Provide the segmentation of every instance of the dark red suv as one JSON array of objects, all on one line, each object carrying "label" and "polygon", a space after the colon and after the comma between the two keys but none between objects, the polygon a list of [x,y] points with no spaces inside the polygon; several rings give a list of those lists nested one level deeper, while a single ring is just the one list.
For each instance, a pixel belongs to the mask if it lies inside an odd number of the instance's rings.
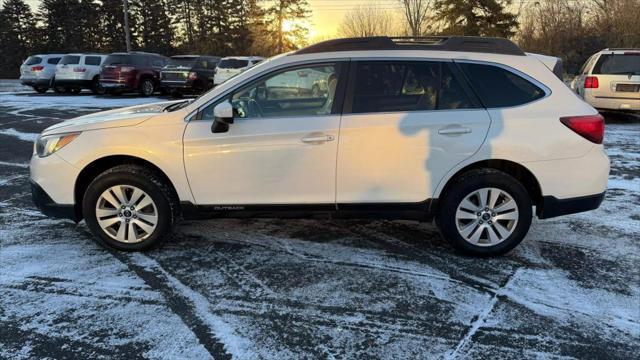
[{"label": "dark red suv", "polygon": [[128,53],[113,53],[107,57],[102,66],[100,74],[100,83],[107,93],[114,94],[130,91],[136,91],[145,96],[151,96],[156,90],[160,89],[160,83],[159,76],[161,68],[168,62],[168,58],[158,54],[141,52],[130,52]]}]

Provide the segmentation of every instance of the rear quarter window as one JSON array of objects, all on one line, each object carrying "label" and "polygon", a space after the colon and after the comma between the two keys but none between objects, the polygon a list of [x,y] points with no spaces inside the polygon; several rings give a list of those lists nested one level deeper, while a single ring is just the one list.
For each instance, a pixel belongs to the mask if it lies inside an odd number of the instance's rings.
[{"label": "rear quarter window", "polygon": [[84,62],[85,65],[88,65],[99,66],[101,63],[102,58],[98,56],[86,56]]},{"label": "rear quarter window", "polygon": [[27,65],[34,65],[39,64],[42,60],[42,58],[37,56],[31,56],[26,60],[24,64]]},{"label": "rear quarter window", "polygon": [[80,60],[80,56],[70,55],[66,55],[60,60],[60,64],[65,65],[72,65],[79,64]]},{"label": "rear quarter window", "polygon": [[506,69],[494,65],[467,63],[458,63],[464,72],[469,80],[473,88],[483,103],[488,108],[492,108],[509,107],[521,105],[537,100],[545,96],[545,92],[539,87],[528,80]]},{"label": "rear quarter window", "polygon": [[55,65],[58,64],[61,59],[60,57],[52,57],[54,58],[49,58],[47,61],[48,65],[49,64]]}]

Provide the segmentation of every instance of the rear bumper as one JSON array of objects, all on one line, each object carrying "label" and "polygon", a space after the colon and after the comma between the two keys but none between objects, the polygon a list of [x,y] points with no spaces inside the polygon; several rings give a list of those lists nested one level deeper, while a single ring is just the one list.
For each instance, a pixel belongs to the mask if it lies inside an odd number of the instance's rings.
[{"label": "rear bumper", "polygon": [[592,106],[597,109],[609,110],[632,111],[640,111],[640,94],[636,93],[618,94],[614,96],[605,96],[595,95],[587,93],[585,96],[585,100]]},{"label": "rear bumper", "polygon": [[28,86],[50,86],[51,82],[51,79],[47,78],[21,78],[20,80],[21,84]]},{"label": "rear bumper", "polygon": [[75,209],[75,205],[64,205],[55,203],[47,193],[35,182],[31,181],[31,190],[33,202],[36,206],[43,214],[51,217],[69,219],[78,222],[80,219]]},{"label": "rear bumper", "polygon": [[173,90],[183,90],[187,91],[194,90],[192,82],[172,81],[161,81],[161,88]]},{"label": "rear bumper", "polygon": [[91,80],[77,79],[55,79],[54,84],[55,82],[55,86],[70,87],[78,87],[89,88],[93,85]]},{"label": "rear bumper", "polygon": [[543,196],[543,205],[537,209],[537,214],[540,219],[544,219],[593,210],[598,208],[604,199],[605,192],[602,193],[586,196],[564,199],[558,199],[553,196]]},{"label": "rear bumper", "polygon": [[138,86],[137,81],[133,78],[111,79],[105,79],[101,78],[99,81],[101,86],[106,90],[137,90]]}]

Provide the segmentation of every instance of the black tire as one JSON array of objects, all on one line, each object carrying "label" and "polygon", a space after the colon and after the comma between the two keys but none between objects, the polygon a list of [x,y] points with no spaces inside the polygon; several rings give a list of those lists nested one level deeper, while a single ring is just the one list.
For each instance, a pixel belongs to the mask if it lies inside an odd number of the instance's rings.
[{"label": "black tire", "polygon": [[37,92],[42,94],[47,92],[49,88],[45,86],[34,86],[33,89]]},{"label": "black tire", "polygon": [[[97,238],[101,244],[107,247],[123,251],[143,251],[153,249],[162,245],[168,236],[174,224],[178,221],[180,212],[177,198],[169,184],[154,171],[139,165],[128,164],[130,165],[120,165],[107,170],[96,177],[89,185],[84,195],[82,203],[83,215],[89,229]],[[150,196],[156,206],[158,218],[156,228],[142,241],[135,243],[127,243],[121,242],[111,237],[101,228],[96,217],[96,206],[102,193],[111,187],[117,185],[125,185],[134,186],[140,189]]]},{"label": "black tire", "polygon": [[[438,213],[436,217],[436,222],[444,238],[450,242],[454,248],[466,254],[477,256],[493,256],[505,254],[518,245],[525,237],[530,227],[532,219],[532,201],[526,189],[518,180],[503,172],[492,169],[477,169],[465,173],[453,180],[440,199]],[[488,245],[482,246],[473,244],[465,239],[458,230],[456,215],[458,207],[465,198],[474,192],[484,188],[496,188],[509,194],[516,204],[518,215],[517,221],[513,227],[512,233],[503,240],[495,245]],[[481,230],[482,235],[488,237],[487,230]],[[492,226],[490,221],[484,226]]]},{"label": "black tire", "polygon": [[156,86],[153,80],[149,78],[142,79],[139,85],[139,92],[141,96],[147,97],[153,95],[155,91]]},{"label": "black tire", "polygon": [[63,87],[59,86],[54,86],[53,89],[55,93],[60,94],[67,92],[65,91],[67,90]]},{"label": "black tire", "polygon": [[101,95],[105,94],[105,88],[100,85],[99,79],[100,78],[96,77],[92,80],[91,89],[92,93],[96,95]]},{"label": "black tire", "polygon": [[80,93],[82,89],[78,87],[71,87],[73,88],[69,88],[69,92],[74,95],[80,94]]}]

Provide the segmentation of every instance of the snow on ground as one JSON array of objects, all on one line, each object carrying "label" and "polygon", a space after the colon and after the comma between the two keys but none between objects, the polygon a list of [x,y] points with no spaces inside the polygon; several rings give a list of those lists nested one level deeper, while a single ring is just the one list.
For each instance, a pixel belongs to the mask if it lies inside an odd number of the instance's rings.
[{"label": "snow on ground", "polygon": [[34,92],[33,88],[23,85],[22,85],[18,79],[0,79],[0,93],[15,93],[30,92]]},{"label": "snow on ground", "polygon": [[[459,256],[441,239],[433,225],[401,221],[276,220],[218,220],[181,223],[165,248],[142,254],[127,254],[104,250],[94,243],[85,225],[42,216],[30,203],[27,162],[31,154],[33,136],[53,123],[91,111],[83,101],[95,102],[90,96],[51,100],[46,107],[29,108],[28,102],[37,103],[39,97],[22,101],[17,94],[16,99],[0,104],[0,358],[194,358],[490,358],[635,358],[640,351],[640,169],[639,124],[608,124],[605,143],[613,163],[607,196],[599,210],[534,223],[525,241],[514,252],[500,258],[482,259]],[[127,101],[151,101],[125,98],[109,106],[130,105]],[[84,109],[70,111],[72,98]]]}]

